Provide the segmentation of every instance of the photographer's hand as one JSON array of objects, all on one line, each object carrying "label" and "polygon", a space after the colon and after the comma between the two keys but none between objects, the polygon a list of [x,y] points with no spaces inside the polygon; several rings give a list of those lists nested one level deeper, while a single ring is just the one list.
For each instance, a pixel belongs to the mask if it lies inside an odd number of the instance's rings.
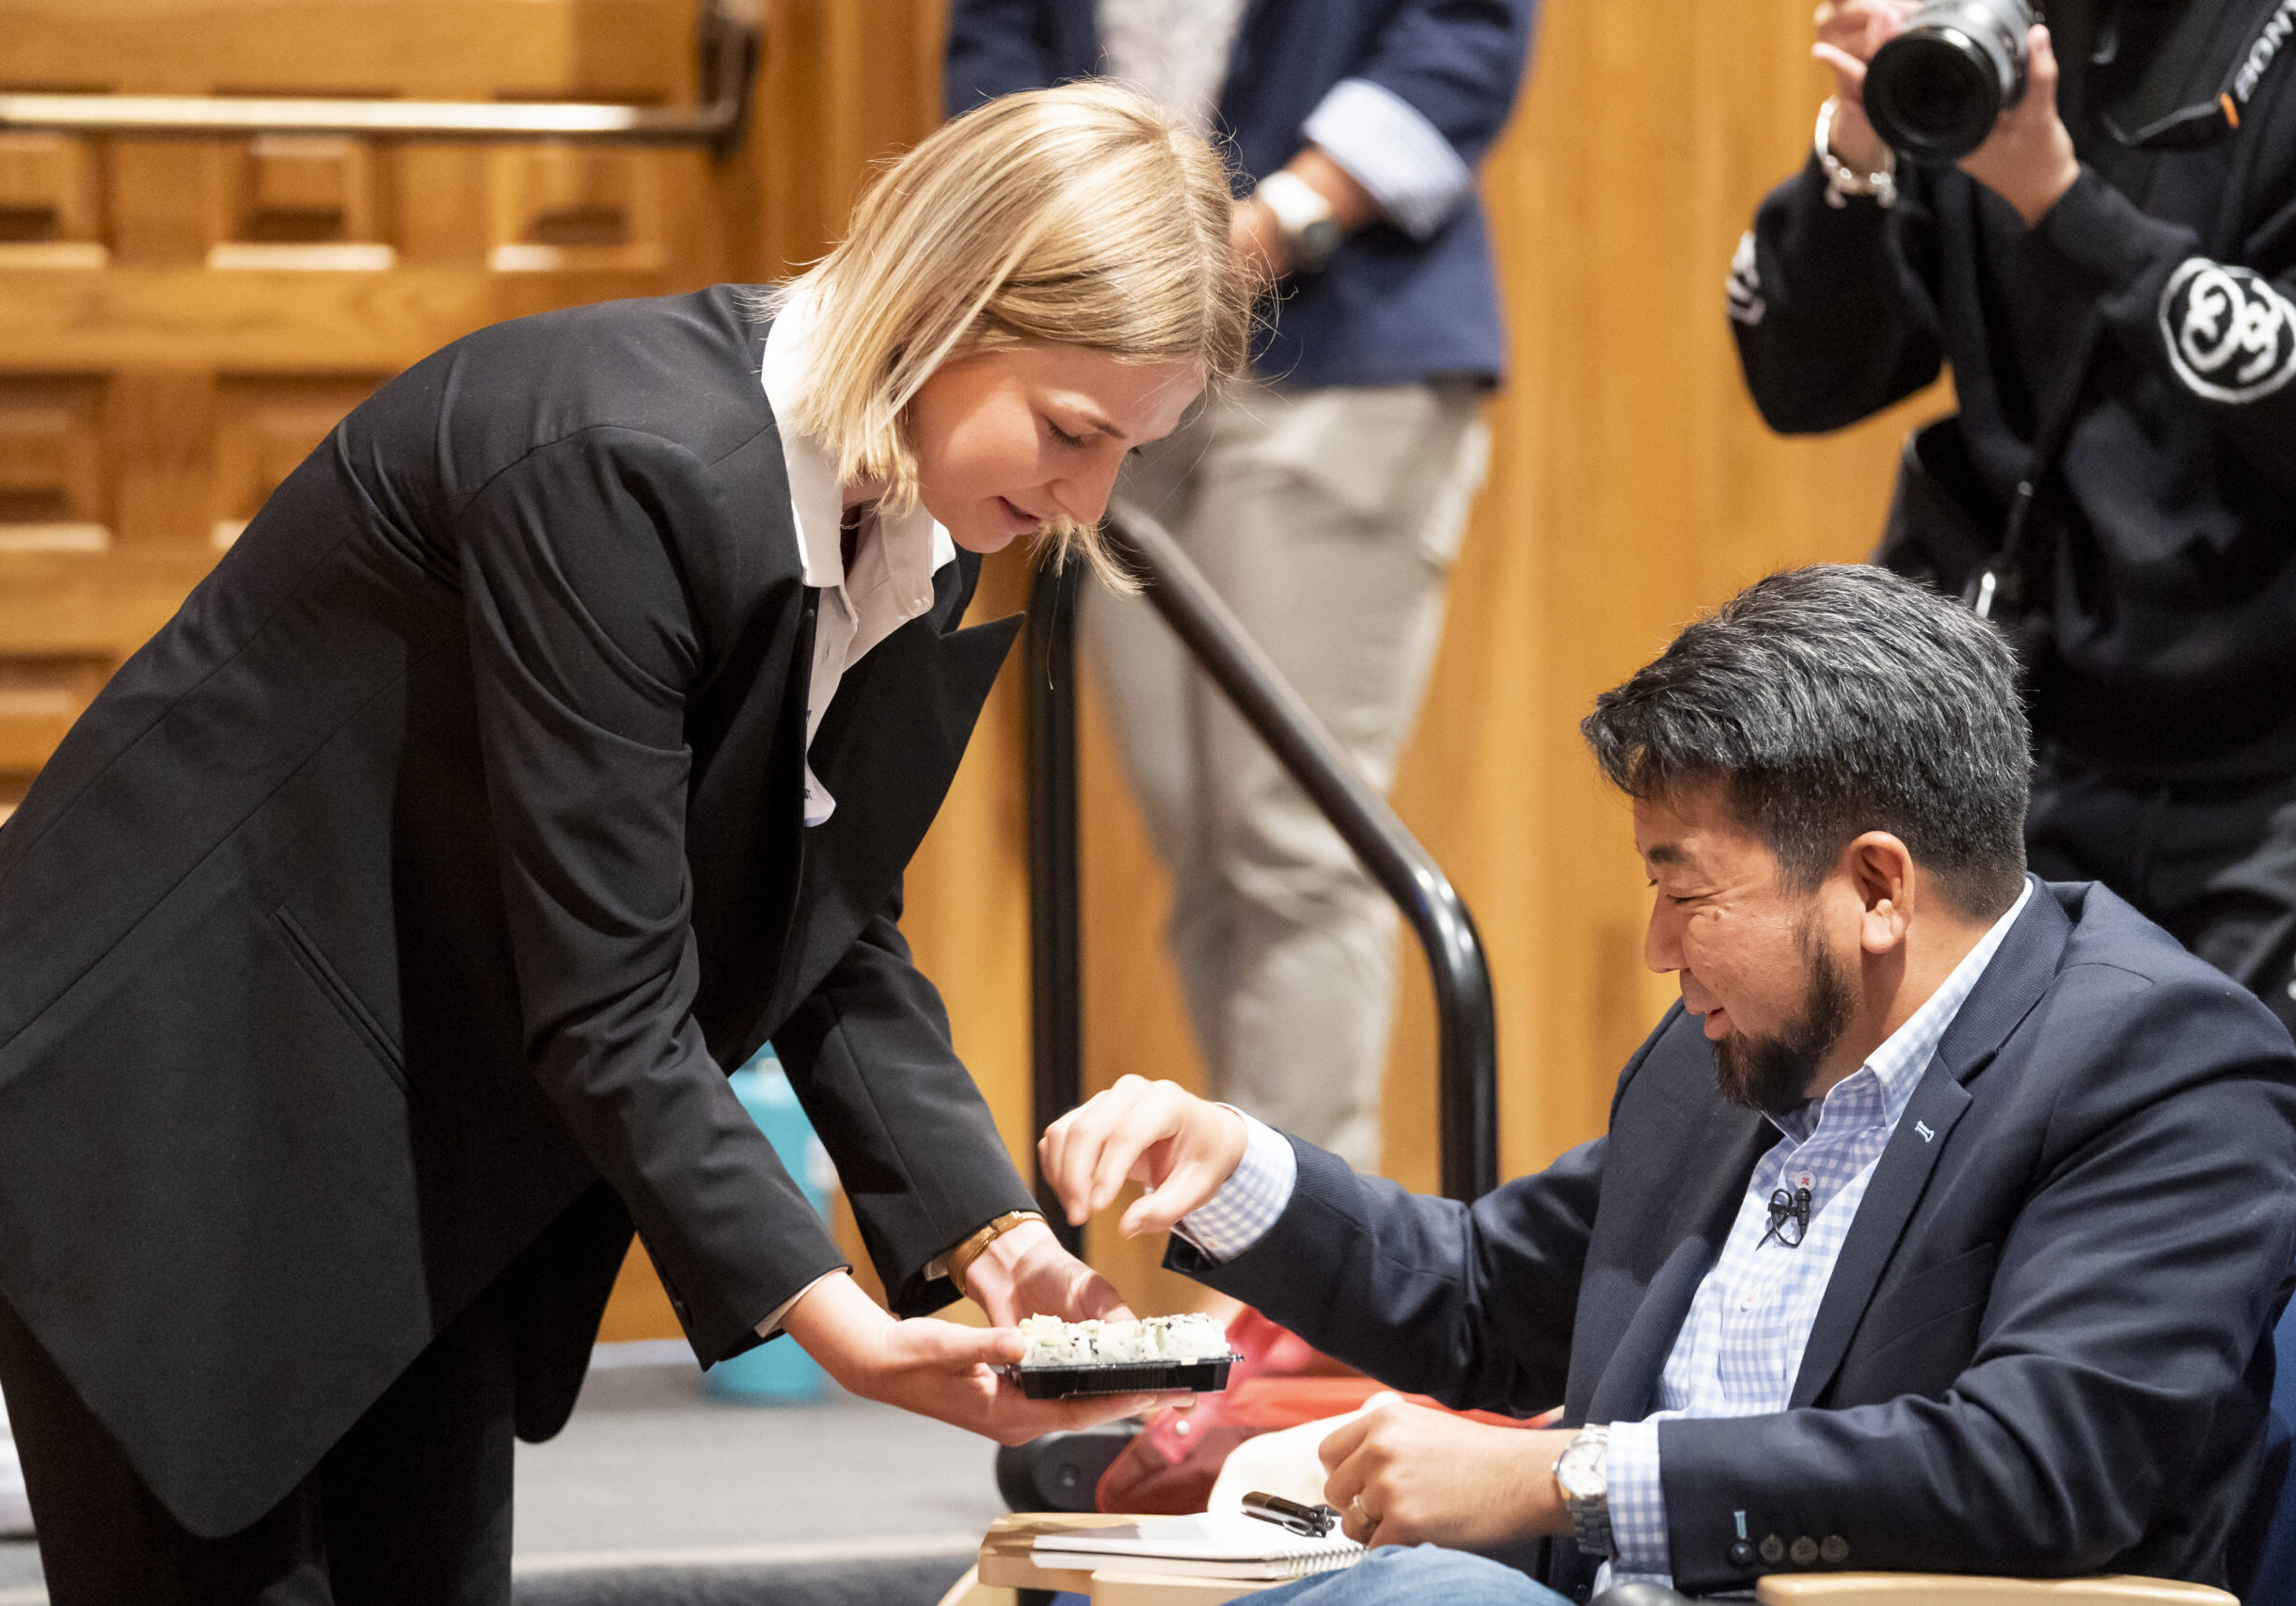
[{"label": "photographer's hand", "polygon": [[1817,39],[1812,54],[1834,73],[1837,107],[1829,131],[1829,145],[1835,156],[1857,172],[1874,172],[1885,167],[1888,150],[1866,118],[1861,99],[1867,63],[1883,43],[1899,33],[1916,8],[1916,0],[1823,0],[1814,16]]},{"label": "photographer's hand", "polygon": [[2003,197],[2018,211],[2028,228],[2034,227],[2071,186],[2080,173],[2080,161],[2057,109],[2059,69],[2047,27],[2035,24],[2028,35],[2028,87],[2019,103],[2003,113],[1987,140],[1960,163],[1961,169]]}]

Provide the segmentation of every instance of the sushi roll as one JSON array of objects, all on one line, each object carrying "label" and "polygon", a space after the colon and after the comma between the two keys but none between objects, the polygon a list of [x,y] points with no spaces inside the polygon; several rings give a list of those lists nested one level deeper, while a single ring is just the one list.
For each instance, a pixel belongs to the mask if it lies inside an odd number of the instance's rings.
[{"label": "sushi roll", "polygon": [[1029,1398],[1046,1398],[1101,1393],[1166,1391],[1215,1391],[1224,1388],[1234,1357],[1220,1324],[1202,1314],[1184,1314],[1131,1321],[1067,1323],[1052,1316],[1031,1316],[1019,1325],[1027,1347],[1016,1371]]}]

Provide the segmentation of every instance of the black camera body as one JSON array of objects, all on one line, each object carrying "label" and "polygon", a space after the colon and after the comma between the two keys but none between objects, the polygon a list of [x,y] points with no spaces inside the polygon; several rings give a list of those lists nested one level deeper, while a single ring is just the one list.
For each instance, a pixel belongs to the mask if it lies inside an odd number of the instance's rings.
[{"label": "black camera body", "polygon": [[2030,0],[1928,0],[1870,60],[1862,96],[1864,110],[1878,135],[1903,157],[1919,163],[1949,165],[1973,151],[1990,135],[2001,113],[2018,103],[2025,91],[2028,69],[2027,35],[2038,18]]}]

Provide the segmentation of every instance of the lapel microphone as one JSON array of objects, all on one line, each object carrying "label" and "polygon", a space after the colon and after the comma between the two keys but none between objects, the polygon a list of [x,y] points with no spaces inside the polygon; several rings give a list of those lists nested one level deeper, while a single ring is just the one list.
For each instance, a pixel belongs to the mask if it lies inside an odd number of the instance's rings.
[{"label": "lapel microphone", "polygon": [[1798,1248],[1805,1236],[1811,1215],[1811,1190],[1805,1187],[1790,1190],[1781,1187],[1773,1191],[1768,1202],[1769,1225],[1757,1248],[1775,1238],[1786,1248]]}]

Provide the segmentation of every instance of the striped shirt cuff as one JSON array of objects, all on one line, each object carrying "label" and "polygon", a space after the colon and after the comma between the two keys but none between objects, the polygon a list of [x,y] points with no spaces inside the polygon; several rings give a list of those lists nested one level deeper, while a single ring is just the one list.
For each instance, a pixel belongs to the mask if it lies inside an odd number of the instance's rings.
[{"label": "striped shirt cuff", "polygon": [[1633,1578],[1658,1580],[1671,1576],[1671,1550],[1659,1458],[1658,1415],[1639,1421],[1611,1423],[1606,1460],[1608,1514],[1613,1546],[1611,1567],[1614,1582]]},{"label": "striped shirt cuff", "polygon": [[1416,239],[1429,239],[1462,208],[1473,188],[1473,175],[1448,140],[1421,113],[1394,92],[1368,79],[1340,80],[1326,94],[1304,124],[1304,136],[1329,155],[1377,200],[1388,218]]},{"label": "striped shirt cuff", "polygon": [[1288,1138],[1239,1109],[1247,1130],[1247,1147],[1239,1166],[1213,1198],[1180,1220],[1175,1230],[1211,1261],[1224,1264],[1243,1253],[1270,1231],[1287,1209],[1296,1183],[1297,1158]]}]

